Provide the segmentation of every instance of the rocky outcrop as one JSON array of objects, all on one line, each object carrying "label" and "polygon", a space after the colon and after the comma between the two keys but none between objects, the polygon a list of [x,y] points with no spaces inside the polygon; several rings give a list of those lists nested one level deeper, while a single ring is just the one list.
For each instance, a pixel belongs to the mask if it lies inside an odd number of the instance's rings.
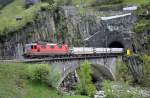
[{"label": "rocky outcrop", "polygon": [[82,13],[81,14],[78,8],[79,7],[69,6],[61,6],[55,13],[51,14],[51,12],[47,10],[39,11],[39,12],[36,18],[32,23],[28,23],[26,26],[19,30],[11,33],[12,34],[5,37],[1,37],[0,46],[1,47],[0,52],[0,58],[7,59],[15,59],[22,58],[23,48],[26,43],[29,43],[37,41],[45,41],[58,42],[58,40],[51,39],[52,34],[53,35],[62,35],[63,38],[61,42],[65,42],[68,43],[72,46],[84,46],[103,47],[107,47],[111,46],[116,45],[115,41],[121,45],[117,47],[128,48],[132,48],[132,43],[128,43],[132,41],[132,27],[135,21],[136,21],[136,17],[133,15],[129,15],[112,19],[104,20],[100,17],[109,17],[118,15],[122,15],[125,13],[122,11],[114,11],[104,12],[106,11],[96,12],[89,11]]},{"label": "rocky outcrop", "polygon": [[[88,40],[89,45],[92,46],[90,45],[97,47],[97,46],[102,47],[110,47],[113,42],[118,42],[123,45],[120,46],[122,47],[118,46],[118,47],[127,48],[132,48],[132,44],[127,43],[130,41],[131,42],[133,35],[134,32],[132,32],[132,28],[135,21],[136,21],[136,17],[134,15],[130,15],[121,17],[116,17],[118,16],[117,15],[113,16],[110,16],[111,17],[115,17],[117,18],[112,19],[102,20],[104,19],[100,20],[100,27],[98,31],[96,32],[100,32],[96,34],[96,33],[95,31],[95,35]],[[109,18],[109,15],[108,17],[106,18]],[[122,13],[121,15],[123,15]]]},{"label": "rocky outcrop", "polygon": [[[63,11],[64,10],[68,26],[67,24],[67,26],[69,33],[73,34],[77,34],[81,35],[81,38],[84,45],[98,47],[109,47],[114,42],[118,42],[121,44],[122,48],[133,48],[132,45],[134,43],[130,43],[130,44],[127,42],[132,42],[133,35],[134,33],[132,30],[134,24],[137,19],[136,16],[132,15],[132,12],[128,11],[128,12],[123,11],[122,9],[118,11],[102,11],[92,12],[90,11],[82,13],[79,13],[78,8],[70,6],[68,7],[62,7]],[[113,19],[103,20],[101,17],[103,16],[108,17],[116,17]],[[107,43],[106,41],[107,39]]]},{"label": "rocky outcrop", "polygon": [[[81,39],[80,42],[80,44],[78,42],[78,46],[81,44],[83,44],[83,40],[85,39],[92,34],[92,33],[97,31],[98,27],[96,16],[90,13],[84,13],[82,14],[80,13],[78,8],[73,6],[65,6],[61,7],[61,12],[65,14],[64,15],[66,19],[66,21],[65,19],[67,27],[68,33],[72,36],[70,37],[74,37],[72,39],[76,41],[77,39]],[[73,41],[72,43],[75,44],[73,43],[77,43]]]},{"label": "rocky outcrop", "polygon": [[31,23],[29,23],[24,27],[20,30],[13,32],[12,31],[10,35],[5,36],[5,38],[1,39],[0,48],[1,46],[0,51],[1,51],[0,54],[0,58],[7,59],[21,59],[22,57],[23,52],[23,48],[26,43],[34,42],[40,40],[49,40],[47,39],[52,40],[50,39],[51,33],[52,35],[55,31],[55,26],[53,17],[49,11],[40,11],[37,16],[35,20]]}]

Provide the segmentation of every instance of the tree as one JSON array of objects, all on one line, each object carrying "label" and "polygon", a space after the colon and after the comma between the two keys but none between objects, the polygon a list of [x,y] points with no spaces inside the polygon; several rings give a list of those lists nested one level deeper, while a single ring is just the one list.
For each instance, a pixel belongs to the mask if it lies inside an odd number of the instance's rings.
[{"label": "tree", "polygon": [[96,88],[94,84],[92,82],[92,78],[91,74],[92,76],[92,71],[90,67],[90,63],[87,61],[86,61],[81,64],[81,68],[79,70],[80,83],[78,85],[78,89],[80,94],[85,95],[94,96],[95,92],[96,92]]},{"label": "tree", "polygon": [[143,86],[150,87],[150,56],[144,55],[146,56],[142,56],[143,64],[144,69],[144,73]]}]

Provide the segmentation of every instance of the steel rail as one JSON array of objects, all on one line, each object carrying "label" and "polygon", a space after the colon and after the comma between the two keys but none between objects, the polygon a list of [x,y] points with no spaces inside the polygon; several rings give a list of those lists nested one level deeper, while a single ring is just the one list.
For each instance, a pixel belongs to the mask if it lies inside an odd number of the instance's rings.
[{"label": "steel rail", "polygon": [[[0,63],[4,63],[2,64],[7,63],[5,64],[10,63],[31,63],[46,62],[51,62],[60,61],[64,61],[79,60],[90,59],[105,58],[106,57],[105,54],[101,54],[97,55],[89,55],[75,56],[62,57],[50,58],[50,57],[39,59],[34,58],[36,59],[24,59],[18,60],[20,59],[6,60],[0,60]],[[122,53],[116,53],[118,54],[113,53],[115,54],[108,54],[108,58],[122,56]]]}]

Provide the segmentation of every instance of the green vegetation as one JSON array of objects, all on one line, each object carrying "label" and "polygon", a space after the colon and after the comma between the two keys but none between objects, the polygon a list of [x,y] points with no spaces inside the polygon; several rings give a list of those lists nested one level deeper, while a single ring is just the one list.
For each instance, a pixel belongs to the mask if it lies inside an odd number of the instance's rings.
[{"label": "green vegetation", "polygon": [[127,4],[141,4],[139,5],[143,4],[146,4],[150,1],[148,0],[108,0],[110,1],[107,0],[107,1],[100,4],[101,3],[99,3],[95,0],[41,0],[44,1],[52,3],[53,1],[53,3],[56,2],[60,2],[65,5],[71,4],[81,6],[83,6],[88,5],[86,6],[95,5],[103,5],[118,4],[122,3]]},{"label": "green vegetation", "polygon": [[146,4],[150,1],[148,0],[124,0],[124,3],[129,4],[141,4],[139,5],[143,4]]},{"label": "green vegetation", "polygon": [[34,82],[41,83],[49,84],[49,77],[52,75],[50,74],[51,68],[48,66],[50,65],[44,64],[38,64],[40,65],[33,66],[29,66],[27,70],[28,72],[27,71],[27,76],[30,80]]},{"label": "green vegetation", "polygon": [[92,71],[90,67],[90,65],[88,61],[84,61],[86,62],[83,62],[80,69],[79,70],[79,74],[80,82],[78,86],[78,92],[83,95],[85,95],[94,96],[96,92],[96,88],[94,84],[92,82],[92,76],[91,78]]},{"label": "green vegetation", "polygon": [[106,97],[107,98],[141,98],[140,94],[139,93],[139,88],[130,89],[130,86],[127,84],[123,84],[116,86],[113,87],[111,83],[111,82],[105,80],[103,83],[103,88],[102,89],[104,90]]},{"label": "green vegetation", "polygon": [[81,5],[86,5],[84,4],[89,5],[90,5],[96,1],[94,0],[73,0],[73,4],[78,5],[83,4]]},{"label": "green vegetation", "polygon": [[144,50],[146,54],[150,54],[150,50],[149,52],[150,48],[150,37],[148,33],[150,29],[150,2],[148,3],[143,5],[139,7],[135,14],[138,16],[138,20],[134,27],[134,32],[136,32],[136,39],[137,43],[140,43],[137,45],[141,46],[138,50],[140,50],[139,52],[141,51],[142,47],[141,38],[141,36],[143,37],[142,40],[143,39],[145,43],[146,41],[145,47],[144,45]]},{"label": "green vegetation", "polygon": [[[0,9],[0,35],[6,35],[6,34],[14,32],[26,25],[27,23],[31,23],[33,22],[35,17],[36,17],[38,11],[42,9],[41,8],[45,7],[49,9],[53,8],[57,8],[55,7],[61,5],[67,4],[65,5],[69,4],[78,5],[81,13],[84,10],[85,10],[87,4],[87,6],[93,5],[100,6],[103,8],[108,7],[110,7],[109,8],[118,6],[119,8],[120,4],[128,4],[132,3],[139,4],[147,4],[148,2],[148,0],[114,0],[110,2],[106,2],[99,4],[94,0],[43,0],[41,1],[45,3],[40,3],[33,6],[27,9],[25,9],[25,7],[24,0],[15,0],[13,1],[2,9],[1,11]],[[137,26],[138,29],[140,25],[141,26],[143,27],[143,25],[145,26],[145,24],[146,23],[138,25]],[[84,9],[82,7],[80,6],[84,6]],[[49,6],[48,8],[48,4],[49,2]],[[92,8],[87,8],[90,9]],[[19,18],[21,19],[16,19]]]},{"label": "green vegetation", "polygon": [[147,30],[150,26],[150,20],[140,19],[142,20],[139,20],[134,29],[134,31],[138,33],[142,33]]},{"label": "green vegetation", "polygon": [[136,14],[139,18],[139,20],[136,24],[134,30],[135,32],[139,33],[143,33],[143,32],[148,30],[150,27],[150,12],[149,14],[150,8],[150,3],[143,5],[140,7],[139,8],[136,13]]},{"label": "green vegetation", "polygon": [[[50,69],[50,67],[48,67],[48,64],[25,64],[19,63],[17,64],[0,64],[0,98],[62,98],[61,95],[59,95],[57,90],[54,88],[50,87],[45,83],[45,79],[47,80],[48,73],[50,72],[47,70]],[[90,98],[88,97],[78,95],[80,96],[63,96],[63,98]],[[53,73],[48,74],[51,76],[52,76]],[[44,68],[49,68],[47,69]],[[44,78],[44,82],[43,80]],[[56,74],[56,71],[55,72]],[[40,81],[37,81],[38,80]]]},{"label": "green vegetation", "polygon": [[140,58],[143,60],[143,67],[144,73],[143,84],[142,82],[143,86],[148,87],[150,87],[150,56],[145,55]]},{"label": "green vegetation", "polygon": [[0,9],[1,9],[6,5],[12,2],[14,0],[0,0]]},{"label": "green vegetation", "polygon": [[117,66],[116,71],[117,69],[116,75],[117,81],[126,82],[124,83],[129,83],[129,84],[133,82],[133,80],[134,82],[133,77],[130,71],[129,70],[128,65],[121,61],[117,61]]},{"label": "green vegetation", "polygon": [[[49,5],[46,3],[40,3],[33,6],[27,9],[25,9],[24,1],[22,0],[16,0],[14,1],[6,6],[6,7],[3,8],[3,10],[1,10],[0,17],[0,35],[5,35],[9,32],[12,32],[10,33],[14,32],[20,28],[24,26],[28,23],[33,22],[34,17],[35,19],[36,13],[42,8],[40,7],[45,7]],[[17,18],[21,18],[20,20],[18,19],[17,21]]]},{"label": "green vegetation", "polygon": [[[116,75],[117,79],[116,80],[121,82],[124,83],[130,84],[133,85],[133,84],[136,85],[135,81],[133,77],[133,76],[129,70],[128,66],[126,66],[128,65],[120,61],[117,61],[117,70]],[[150,56],[146,55],[136,55],[138,59],[138,60],[142,61],[143,72],[141,73],[143,73],[141,82],[140,83],[139,85],[138,83],[139,86],[144,87],[148,87],[149,89],[150,85],[150,65],[149,67],[150,63]]]},{"label": "green vegetation", "polygon": [[57,88],[57,84],[59,80],[61,75],[60,74],[60,70],[58,68],[54,68],[50,70],[50,77],[48,78],[49,82],[48,84],[52,87],[55,88]]},{"label": "green vegetation", "polygon": [[93,2],[92,7],[98,9],[113,9],[122,8],[124,6],[132,4],[139,5],[148,4],[149,2],[149,0],[108,0],[108,1],[100,3],[96,2]]}]

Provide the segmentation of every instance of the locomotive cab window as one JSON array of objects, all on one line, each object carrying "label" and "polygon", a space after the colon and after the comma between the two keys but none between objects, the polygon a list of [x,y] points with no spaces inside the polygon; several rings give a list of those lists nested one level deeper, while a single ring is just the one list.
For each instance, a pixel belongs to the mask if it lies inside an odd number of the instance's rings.
[{"label": "locomotive cab window", "polygon": [[35,48],[33,47],[35,46],[31,45],[31,49]]},{"label": "locomotive cab window", "polygon": [[37,49],[37,46],[35,45],[31,45],[31,49]]},{"label": "locomotive cab window", "polygon": [[37,47],[38,46],[34,45],[34,49],[37,49]]}]

